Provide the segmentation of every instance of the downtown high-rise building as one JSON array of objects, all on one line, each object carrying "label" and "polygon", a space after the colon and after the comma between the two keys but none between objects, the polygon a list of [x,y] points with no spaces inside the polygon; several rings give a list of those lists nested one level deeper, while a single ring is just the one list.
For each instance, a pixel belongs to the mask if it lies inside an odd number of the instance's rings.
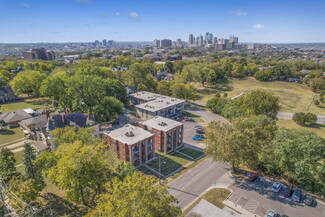
[{"label": "downtown high-rise building", "polygon": [[231,42],[238,43],[238,39],[239,40],[237,36],[236,38],[233,34],[231,37],[230,35],[229,42]]},{"label": "downtown high-rise building", "polygon": [[189,47],[190,46],[195,44],[195,38],[192,33],[191,35],[190,33],[188,43]]},{"label": "downtown high-rise building", "polygon": [[212,44],[213,40],[213,34],[208,32],[206,32],[205,39],[205,44]]},{"label": "downtown high-rise building", "polygon": [[176,46],[178,47],[182,47],[182,40],[181,39],[177,39],[176,42]]},{"label": "downtown high-rise building", "polygon": [[204,40],[202,35],[201,35],[197,37],[197,46],[199,47],[203,47],[204,45]]},{"label": "downtown high-rise building", "polygon": [[160,48],[172,47],[170,46],[172,46],[172,40],[167,39],[164,39],[160,40]]},{"label": "downtown high-rise building", "polygon": [[155,39],[154,42],[154,47],[160,47],[160,40]]},{"label": "downtown high-rise building", "polygon": [[102,46],[106,47],[107,45],[107,40],[105,38],[102,42]]}]

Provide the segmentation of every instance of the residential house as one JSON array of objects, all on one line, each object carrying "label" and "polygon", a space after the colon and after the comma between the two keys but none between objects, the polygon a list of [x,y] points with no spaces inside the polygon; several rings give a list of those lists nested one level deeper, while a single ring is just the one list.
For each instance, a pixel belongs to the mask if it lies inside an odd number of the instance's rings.
[{"label": "residential house", "polygon": [[17,100],[18,98],[14,93],[14,92],[11,87],[1,87],[0,90],[0,103],[3,103]]},{"label": "residential house", "polygon": [[14,127],[19,126],[19,122],[26,119],[32,118],[32,116],[29,111],[28,109],[21,109],[23,110],[18,110],[7,112],[0,114],[0,121],[1,125],[5,126]]}]

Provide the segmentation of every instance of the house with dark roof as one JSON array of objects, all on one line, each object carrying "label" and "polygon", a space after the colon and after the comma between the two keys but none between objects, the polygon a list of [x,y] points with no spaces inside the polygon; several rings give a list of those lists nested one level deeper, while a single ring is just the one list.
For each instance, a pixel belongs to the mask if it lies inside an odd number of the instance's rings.
[{"label": "house with dark roof", "polygon": [[11,87],[1,87],[0,90],[0,103],[3,103],[17,100],[18,98],[14,93],[14,92]]},{"label": "house with dark roof", "polygon": [[[41,140],[45,141],[47,136],[47,134],[46,129],[48,120],[47,119],[45,115],[42,115],[38,116],[23,120],[19,122],[20,127],[22,128],[25,134],[26,135],[30,138],[36,141]],[[45,135],[43,138],[42,135]]]},{"label": "house with dark roof", "polygon": [[100,131],[99,124],[89,112],[87,116],[79,112],[75,112],[70,114],[68,110],[63,114],[55,113],[51,115],[50,115],[47,111],[46,116],[48,119],[47,123],[46,128],[47,135],[42,135],[47,137],[47,144],[50,145],[52,139],[53,139],[53,135],[50,133],[54,130],[58,128],[71,127],[75,127],[79,129],[82,128],[87,128],[91,127],[95,129],[94,130],[93,134],[98,137]]}]

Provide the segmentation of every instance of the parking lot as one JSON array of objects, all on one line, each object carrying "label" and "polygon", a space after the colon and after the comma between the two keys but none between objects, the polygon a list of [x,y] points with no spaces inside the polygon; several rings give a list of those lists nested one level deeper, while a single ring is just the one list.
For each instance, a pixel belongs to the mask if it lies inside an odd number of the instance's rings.
[{"label": "parking lot", "polygon": [[196,136],[196,132],[194,128],[196,125],[200,125],[202,126],[206,123],[200,123],[188,121],[184,121],[182,122],[184,125],[184,132],[183,141],[185,145],[193,146],[200,149],[204,149],[205,147],[205,143],[204,141],[200,141],[194,140],[192,138],[195,134]]},{"label": "parking lot", "polygon": [[232,184],[228,187],[233,191],[233,195],[228,200],[248,211],[259,216],[265,216],[270,209],[275,211],[282,215],[284,214],[291,217],[304,217],[308,216],[313,217],[324,217],[325,206],[324,203],[318,203],[316,200],[312,207],[306,205],[302,202],[295,202],[290,198],[288,198],[282,195],[284,188],[281,189],[278,193],[271,191],[271,189],[273,182],[263,178],[264,177],[260,177],[252,183],[244,179],[242,180],[237,180]]}]

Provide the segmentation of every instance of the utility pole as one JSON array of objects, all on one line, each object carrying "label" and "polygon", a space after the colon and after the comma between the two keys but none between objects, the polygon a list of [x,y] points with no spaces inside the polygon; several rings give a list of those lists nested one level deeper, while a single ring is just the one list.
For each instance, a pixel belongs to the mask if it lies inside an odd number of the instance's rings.
[{"label": "utility pole", "polygon": [[[158,156],[159,172],[159,176],[160,176],[161,176],[161,164],[166,163],[163,161],[164,162],[160,162],[160,156]],[[161,185],[161,178],[159,177],[159,184]]]}]

